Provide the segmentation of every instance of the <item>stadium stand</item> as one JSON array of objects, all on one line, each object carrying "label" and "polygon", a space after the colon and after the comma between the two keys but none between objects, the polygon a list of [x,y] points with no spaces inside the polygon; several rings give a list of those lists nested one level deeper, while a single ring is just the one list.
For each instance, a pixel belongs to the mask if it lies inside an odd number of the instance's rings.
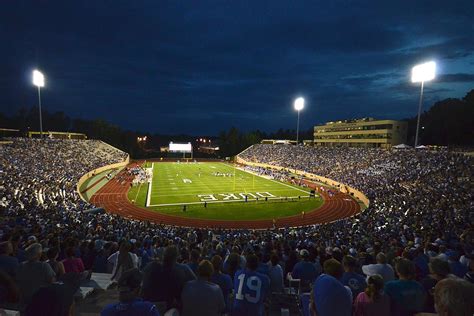
[{"label": "stadium stand", "polygon": [[[241,155],[243,159],[315,173],[354,187],[365,193],[372,200],[367,210],[353,217],[329,224],[269,230],[212,230],[173,227],[132,220],[110,214],[81,212],[94,206],[80,199],[76,191],[76,181],[91,169],[125,160],[125,153],[93,140],[44,140],[15,138],[11,144],[0,146],[0,239],[0,303],[6,308],[36,315],[68,315],[51,310],[76,310],[77,314],[97,315],[104,309],[103,315],[117,315],[119,311],[144,311],[142,315],[156,315],[172,308],[197,315],[213,310],[216,314],[247,315],[309,315],[311,309],[319,315],[375,315],[410,315],[420,312],[434,313],[436,308],[439,315],[472,315],[474,311],[473,294],[474,269],[473,188],[473,158],[444,151],[404,151],[352,148],[319,148],[260,144],[252,146]],[[193,292],[203,289],[212,294],[219,306],[201,306],[193,300]],[[144,302],[139,296],[142,284],[150,294]],[[205,261],[222,262],[221,272]],[[181,309],[184,287],[186,310]],[[223,303],[219,289],[226,295]],[[296,286],[292,290],[289,279]],[[215,282],[219,288],[207,283]]]}]

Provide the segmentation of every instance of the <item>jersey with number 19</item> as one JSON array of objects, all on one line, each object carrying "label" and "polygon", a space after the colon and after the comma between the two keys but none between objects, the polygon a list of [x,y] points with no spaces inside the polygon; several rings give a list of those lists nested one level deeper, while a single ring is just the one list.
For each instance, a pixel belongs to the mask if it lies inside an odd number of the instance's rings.
[{"label": "jersey with number 19", "polygon": [[267,275],[246,269],[237,271],[234,278],[234,284],[235,298],[232,313],[233,316],[260,316],[264,315],[264,301],[268,293],[270,286],[270,281]]}]

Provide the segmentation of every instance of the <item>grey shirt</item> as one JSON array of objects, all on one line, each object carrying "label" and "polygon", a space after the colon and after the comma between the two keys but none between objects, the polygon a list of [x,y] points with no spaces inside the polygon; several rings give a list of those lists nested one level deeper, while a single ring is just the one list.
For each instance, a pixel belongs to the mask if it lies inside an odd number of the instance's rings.
[{"label": "grey shirt", "polygon": [[22,299],[23,303],[28,304],[35,293],[38,290],[42,287],[50,285],[55,276],[54,272],[48,263],[44,262],[36,261],[26,261],[21,264],[18,270],[17,277],[17,281],[22,295]]},{"label": "grey shirt", "polygon": [[204,280],[194,280],[186,283],[182,292],[181,298],[182,304],[182,311],[181,316],[186,316],[190,315],[195,316],[214,316],[221,315],[225,310],[225,301],[221,290],[218,285]]}]

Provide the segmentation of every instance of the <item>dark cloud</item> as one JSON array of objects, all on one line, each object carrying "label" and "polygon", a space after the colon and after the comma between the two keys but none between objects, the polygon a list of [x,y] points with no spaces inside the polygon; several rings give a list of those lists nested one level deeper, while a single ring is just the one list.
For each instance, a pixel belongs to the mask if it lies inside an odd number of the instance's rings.
[{"label": "dark cloud", "polygon": [[462,0],[451,3],[425,0],[413,2],[360,1],[340,0],[324,2],[306,1],[165,1],[133,2],[120,0],[93,2],[52,1],[16,1],[4,3],[0,12],[0,35],[4,44],[1,51],[0,101],[1,111],[11,113],[23,105],[36,106],[36,94],[30,83],[31,68],[39,67],[47,74],[47,85],[44,92],[44,107],[50,110],[62,110],[73,116],[88,118],[100,117],[129,128],[163,132],[214,133],[233,125],[246,129],[259,128],[269,130],[292,128],[297,115],[292,109],[292,100],[302,94],[308,101],[300,122],[304,128],[329,120],[366,116],[398,118],[414,115],[413,102],[417,98],[418,86],[410,83],[409,74],[413,64],[429,59],[436,59],[440,73],[437,80],[427,86],[426,102],[445,97],[462,97],[472,85],[468,73],[473,73],[474,27],[470,13],[474,8],[473,1]]},{"label": "dark cloud", "polygon": [[474,84],[474,74],[470,73],[471,74],[465,73],[458,73],[454,74],[441,74],[437,80],[439,82],[449,83],[456,82],[473,82]]}]

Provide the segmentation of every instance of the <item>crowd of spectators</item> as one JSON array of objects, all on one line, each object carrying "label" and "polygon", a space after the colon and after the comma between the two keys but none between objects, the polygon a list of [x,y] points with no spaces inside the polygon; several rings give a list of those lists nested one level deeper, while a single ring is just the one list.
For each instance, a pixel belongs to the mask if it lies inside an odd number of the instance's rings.
[{"label": "crowd of spectators", "polygon": [[119,315],[118,311],[143,311],[142,315],[158,315],[151,302],[164,302],[167,308],[176,308],[184,315],[260,315],[269,310],[276,294],[285,295],[289,282],[298,278],[303,310],[321,315],[409,315],[418,311],[432,312],[436,309],[440,315],[472,315],[474,306],[472,300],[474,264],[473,195],[471,179],[473,172],[473,158],[444,152],[337,148],[310,148],[293,146],[255,145],[241,155],[244,159],[288,168],[287,173],[294,169],[315,173],[357,188],[367,195],[371,202],[368,208],[356,216],[330,224],[266,230],[209,230],[173,227],[132,220],[105,213],[99,214],[81,212],[92,206],[80,199],[75,188],[78,179],[85,173],[102,165],[117,162],[124,158],[123,154],[101,156],[91,149],[89,141],[71,141],[14,139],[13,144],[0,146],[0,212],[2,219],[0,226],[0,302],[21,303],[27,312],[44,295],[59,295],[53,286],[44,287],[56,280],[68,281],[66,276],[79,275],[79,281],[94,272],[110,273],[120,292],[120,302],[104,309],[104,315]]}]

